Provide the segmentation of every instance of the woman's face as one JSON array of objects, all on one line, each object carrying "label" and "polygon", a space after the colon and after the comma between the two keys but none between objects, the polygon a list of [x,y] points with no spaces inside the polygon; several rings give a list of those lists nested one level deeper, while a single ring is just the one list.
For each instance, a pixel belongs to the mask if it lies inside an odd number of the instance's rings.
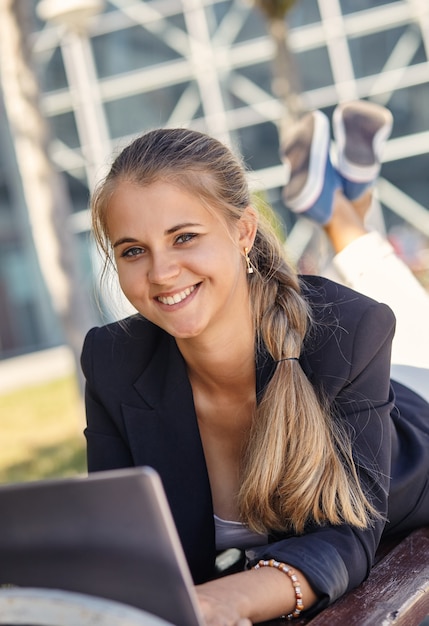
[{"label": "woman's face", "polygon": [[113,246],[121,288],[129,301],[143,316],[179,339],[186,339],[200,336],[204,333],[220,333],[224,325],[238,324],[249,311],[247,280],[243,255],[245,247],[251,248],[255,229],[255,215],[249,207],[233,227],[227,225],[224,217],[218,212],[209,212],[195,195],[171,184],[160,181],[144,187],[127,182],[119,183],[108,206],[107,225],[110,240]]}]

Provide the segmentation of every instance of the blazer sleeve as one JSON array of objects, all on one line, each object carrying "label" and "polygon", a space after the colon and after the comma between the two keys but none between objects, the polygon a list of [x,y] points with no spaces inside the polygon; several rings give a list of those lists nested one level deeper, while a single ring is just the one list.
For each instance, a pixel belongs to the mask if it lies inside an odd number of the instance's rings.
[{"label": "blazer sleeve", "polygon": [[[359,585],[369,574],[386,520],[389,485],[391,450],[391,427],[390,412],[392,408],[390,388],[390,352],[395,323],[394,315],[387,306],[372,302],[364,310],[355,327],[354,333],[343,333],[344,342],[338,333],[322,346],[320,360],[320,374],[316,374],[313,383],[322,386],[331,399],[334,408],[333,419],[339,420],[352,438],[354,460],[363,489],[381,516],[374,521],[370,528],[362,530],[344,524],[336,526],[329,525],[311,527],[301,536],[284,538],[247,552],[250,567],[259,559],[275,558],[302,570],[320,599],[311,609],[310,614],[317,612],[349,590]],[[317,354],[314,361],[317,370]],[[322,371],[328,372],[324,379]]]},{"label": "blazer sleeve", "polygon": [[[86,380],[85,389],[85,402],[87,425],[84,432],[87,443],[87,464],[89,472],[109,470],[133,466],[132,456],[126,439],[121,431],[121,426],[118,422],[117,411],[112,410],[113,407],[104,405],[97,392],[100,382],[96,372],[99,367],[103,368],[103,360],[102,355],[98,354],[100,342],[96,342],[97,334],[104,332],[104,329],[93,328],[86,336],[81,357],[81,366]],[[110,385],[108,380],[102,385],[115,391],[115,385]],[[103,394],[103,398],[111,399],[112,394]],[[105,367],[105,372],[110,368]]]}]

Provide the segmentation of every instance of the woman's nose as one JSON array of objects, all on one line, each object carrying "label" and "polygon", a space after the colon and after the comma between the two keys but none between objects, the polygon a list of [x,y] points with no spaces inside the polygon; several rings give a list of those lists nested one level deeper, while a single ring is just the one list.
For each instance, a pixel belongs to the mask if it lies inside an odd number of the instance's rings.
[{"label": "woman's nose", "polygon": [[167,252],[159,252],[155,253],[152,253],[150,267],[148,273],[148,277],[150,282],[158,284],[167,284],[170,280],[178,275],[179,271],[179,267],[174,255]]}]

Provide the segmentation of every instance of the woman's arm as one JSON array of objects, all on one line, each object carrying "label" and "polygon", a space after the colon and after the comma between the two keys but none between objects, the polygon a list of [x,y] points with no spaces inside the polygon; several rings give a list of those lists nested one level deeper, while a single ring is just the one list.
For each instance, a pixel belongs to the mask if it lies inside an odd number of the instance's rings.
[{"label": "woman's arm", "polygon": [[[231,575],[211,581],[196,587],[199,602],[205,619],[208,626],[245,626],[251,623],[257,623],[292,613],[296,605],[296,595],[291,579],[283,572],[273,567],[264,567],[257,570],[251,570]],[[304,608],[308,608],[315,602],[316,597],[302,572],[294,569],[297,578],[300,584]]]}]

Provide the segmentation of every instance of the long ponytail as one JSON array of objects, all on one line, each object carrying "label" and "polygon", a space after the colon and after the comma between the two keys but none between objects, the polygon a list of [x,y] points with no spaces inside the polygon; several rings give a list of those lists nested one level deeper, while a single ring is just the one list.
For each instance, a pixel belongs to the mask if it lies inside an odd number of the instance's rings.
[{"label": "long ponytail", "polygon": [[295,358],[300,355],[304,339],[312,324],[311,311],[301,293],[299,279],[284,257],[283,247],[273,233],[261,224],[251,254],[251,259],[256,271],[249,281],[250,294],[258,337],[258,342],[262,342],[276,363],[275,371],[257,408],[242,460],[242,480],[238,500],[242,518],[253,530],[264,532],[270,529],[303,531],[307,522],[337,524],[346,522],[360,528],[367,526],[375,512],[361,488],[352,457],[350,441],[332,417],[322,397],[318,396]]}]

